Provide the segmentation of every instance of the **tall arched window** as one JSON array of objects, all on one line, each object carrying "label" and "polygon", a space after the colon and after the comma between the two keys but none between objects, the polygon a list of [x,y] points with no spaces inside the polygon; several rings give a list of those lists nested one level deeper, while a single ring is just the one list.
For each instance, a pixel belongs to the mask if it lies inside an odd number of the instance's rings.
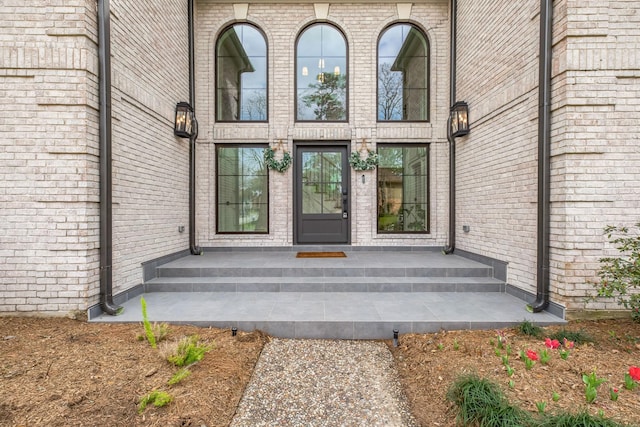
[{"label": "tall arched window", "polygon": [[413,25],[405,23],[391,25],[381,34],[378,45],[378,121],[429,121],[429,46],[427,38],[422,31]]},{"label": "tall arched window", "polygon": [[296,121],[347,121],[347,75],[347,45],[343,34],[336,28],[327,24],[315,24],[306,28],[300,35],[297,41],[296,50]]},{"label": "tall arched window", "polygon": [[224,31],[219,38],[216,47],[216,120],[221,121],[266,121],[268,100],[267,95],[267,50],[265,38],[257,28],[247,24],[235,24]]}]

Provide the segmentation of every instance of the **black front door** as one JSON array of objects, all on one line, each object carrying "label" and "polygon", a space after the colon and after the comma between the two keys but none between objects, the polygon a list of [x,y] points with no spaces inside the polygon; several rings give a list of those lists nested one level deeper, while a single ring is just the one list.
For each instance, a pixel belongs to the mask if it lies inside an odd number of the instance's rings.
[{"label": "black front door", "polygon": [[349,166],[347,156],[347,145],[304,145],[298,144],[296,148],[295,169],[295,214],[295,239],[298,244],[343,244],[349,242]]}]

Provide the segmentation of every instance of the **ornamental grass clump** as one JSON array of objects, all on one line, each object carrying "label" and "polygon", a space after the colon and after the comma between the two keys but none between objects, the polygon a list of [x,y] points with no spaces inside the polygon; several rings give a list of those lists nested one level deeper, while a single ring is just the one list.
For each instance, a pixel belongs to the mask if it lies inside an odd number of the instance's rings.
[{"label": "ornamental grass clump", "polygon": [[498,385],[486,379],[482,379],[473,373],[458,378],[447,391],[447,399],[456,405],[458,412],[456,419],[459,425],[478,425],[490,427],[511,427],[532,425],[532,418],[530,414],[520,408],[510,405]]},{"label": "ornamental grass clump", "polygon": [[179,367],[189,366],[201,360],[207,352],[211,350],[212,346],[200,342],[198,335],[193,335],[189,337],[185,337],[172,345],[167,346],[163,352],[169,362]]}]

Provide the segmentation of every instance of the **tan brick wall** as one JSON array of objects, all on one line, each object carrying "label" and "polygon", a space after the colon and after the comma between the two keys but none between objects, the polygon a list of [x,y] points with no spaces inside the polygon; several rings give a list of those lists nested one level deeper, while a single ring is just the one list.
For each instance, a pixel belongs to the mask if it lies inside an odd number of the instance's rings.
[{"label": "tan brick wall", "polygon": [[[214,50],[216,39],[223,29],[235,22],[234,5],[210,0],[197,2],[197,61],[198,115],[200,124],[198,174],[198,237],[202,246],[239,245],[287,246],[293,243],[293,228],[292,167],[284,174],[270,172],[270,232],[269,236],[253,235],[215,235],[215,144],[232,142],[269,143],[282,139],[291,152],[294,140],[337,140],[350,141],[352,150],[357,149],[364,137],[373,149],[378,142],[431,142],[431,234],[427,236],[376,235],[376,207],[375,172],[351,172],[351,239],[353,245],[445,245],[447,233],[448,152],[445,133],[448,110],[448,1],[414,2],[409,20],[422,28],[429,38],[431,50],[431,123],[376,124],[376,70],[378,37],[385,26],[398,21],[398,9],[395,3],[343,2],[330,4],[327,20],[343,31],[348,43],[349,85],[349,122],[344,124],[328,123],[294,123],[294,71],[296,37],[305,26],[316,21],[313,3],[298,4],[250,3],[246,21],[259,27],[266,34],[269,57],[269,122],[265,124],[215,123],[214,119]],[[365,185],[360,179],[365,174]]]},{"label": "tan brick wall", "polygon": [[[638,44],[640,40],[640,19],[636,13],[640,5],[639,1],[605,2],[566,1],[554,1],[554,37],[552,105],[551,278],[552,299],[574,310],[584,308],[583,296],[593,288],[588,282],[594,280],[600,256],[611,253],[601,232],[606,224],[630,224],[637,221],[640,210],[640,157],[637,147],[638,88]],[[459,0],[458,98],[470,102],[472,134],[458,142],[458,206],[457,223],[471,225],[470,234],[458,233],[458,247],[509,261],[509,283],[535,293],[536,275],[538,45],[539,2],[515,2],[498,6],[492,1]],[[591,305],[602,309],[603,303]]]},{"label": "tan brick wall", "polygon": [[[99,287],[98,92],[98,63],[96,1],[90,0],[53,0],[45,3],[5,0],[0,9],[0,216],[0,312],[34,312],[59,314],[82,309],[97,302]],[[187,144],[172,136],[172,119],[175,102],[188,98],[186,48],[186,2],[176,0],[163,2],[162,7],[126,1],[112,1],[114,209],[114,292],[126,289],[141,282],[141,262],[186,247],[188,238],[177,233],[177,225],[187,225]]]}]

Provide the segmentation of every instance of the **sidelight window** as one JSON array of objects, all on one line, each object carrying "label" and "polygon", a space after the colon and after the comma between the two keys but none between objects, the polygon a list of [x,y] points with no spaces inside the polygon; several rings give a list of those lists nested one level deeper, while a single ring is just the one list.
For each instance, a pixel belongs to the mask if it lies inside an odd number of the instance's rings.
[{"label": "sidelight window", "polygon": [[378,145],[379,163],[377,170],[377,227],[378,233],[429,233],[429,228],[429,167],[429,146],[424,144],[418,145],[389,145]]},{"label": "sidelight window", "polygon": [[268,233],[268,171],[263,159],[264,146],[242,146],[218,145],[216,150],[217,192],[217,232],[222,233]]}]

